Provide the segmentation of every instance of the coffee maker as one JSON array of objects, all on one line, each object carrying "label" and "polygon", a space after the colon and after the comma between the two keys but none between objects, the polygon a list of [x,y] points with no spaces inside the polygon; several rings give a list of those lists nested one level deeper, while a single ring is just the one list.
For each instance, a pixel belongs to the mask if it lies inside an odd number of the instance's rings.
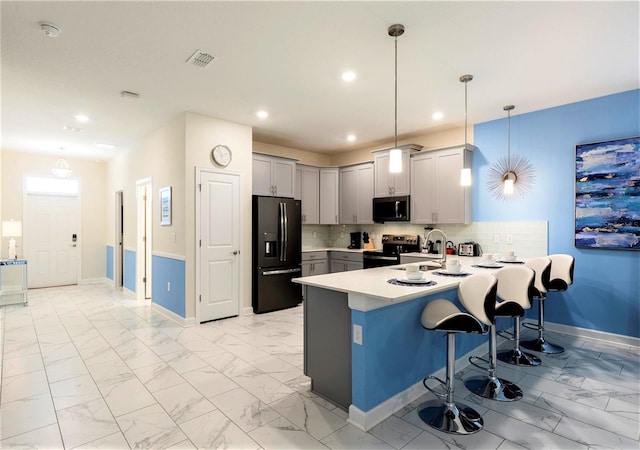
[{"label": "coffee maker", "polygon": [[351,232],[350,235],[350,245],[347,247],[350,249],[360,249],[361,247],[362,237],[362,233],[360,232]]}]

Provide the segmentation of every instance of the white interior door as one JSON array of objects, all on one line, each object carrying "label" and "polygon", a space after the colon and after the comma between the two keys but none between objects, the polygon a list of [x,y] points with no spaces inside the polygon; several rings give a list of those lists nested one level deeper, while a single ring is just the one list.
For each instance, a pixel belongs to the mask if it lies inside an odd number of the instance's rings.
[{"label": "white interior door", "polygon": [[116,288],[121,288],[123,285],[123,265],[124,257],[123,246],[124,220],[123,197],[123,191],[117,191],[115,195],[115,237],[114,254],[114,282]]},{"label": "white interior door", "polygon": [[200,283],[198,318],[199,323],[238,315],[240,294],[239,278],[240,250],[240,175],[234,174],[201,171],[200,176],[200,265],[199,269]]},{"label": "white interior door", "polygon": [[28,262],[28,280],[29,288],[33,288],[70,285],[77,284],[78,278],[77,254],[79,247],[79,197],[35,194],[26,194],[26,199],[24,207],[24,236],[25,256]]},{"label": "white interior door", "polygon": [[137,234],[137,257],[136,261],[137,280],[136,287],[138,299],[150,299],[151,295],[152,279],[151,280],[152,268],[152,186],[150,179],[145,179],[137,182],[138,221]]}]

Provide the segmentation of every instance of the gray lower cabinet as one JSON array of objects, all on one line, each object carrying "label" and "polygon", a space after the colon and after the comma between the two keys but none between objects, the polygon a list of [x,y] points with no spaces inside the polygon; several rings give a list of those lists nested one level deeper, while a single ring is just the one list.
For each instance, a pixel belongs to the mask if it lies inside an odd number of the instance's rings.
[{"label": "gray lower cabinet", "polygon": [[312,251],[310,252],[303,252],[302,255],[301,267],[302,269],[302,276],[308,276],[324,274],[328,272],[327,251]]},{"label": "gray lower cabinet", "polygon": [[332,251],[329,252],[330,264],[330,273],[342,272],[346,271],[363,269],[363,256],[361,253],[349,252]]},{"label": "gray lower cabinet", "polygon": [[318,395],[347,410],[352,402],[351,355],[351,311],[348,306],[348,297],[346,293],[333,291],[311,286],[305,286],[306,292],[304,304],[304,374],[311,378],[311,390]]}]

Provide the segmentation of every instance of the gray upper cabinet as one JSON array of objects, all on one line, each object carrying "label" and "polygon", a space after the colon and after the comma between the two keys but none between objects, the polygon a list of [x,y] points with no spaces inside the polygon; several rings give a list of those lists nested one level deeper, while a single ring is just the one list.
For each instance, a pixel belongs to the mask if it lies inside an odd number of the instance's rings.
[{"label": "gray upper cabinet", "polygon": [[375,182],[375,197],[381,197],[409,195],[410,189],[410,156],[411,150],[405,147],[402,151],[402,173],[390,173],[389,168],[390,154],[389,150],[374,152]]},{"label": "gray upper cabinet", "polygon": [[295,194],[294,198],[301,200],[301,218],[302,224],[319,224],[319,208],[320,172],[318,168],[304,165],[297,165],[296,170],[296,179]]},{"label": "gray upper cabinet", "polygon": [[320,224],[328,224],[330,225],[339,224],[339,168],[320,168]]},{"label": "gray upper cabinet", "polygon": [[460,185],[460,172],[462,168],[471,168],[474,146],[466,145],[459,146],[415,154],[411,158],[411,171],[412,175],[411,190],[411,222],[422,224],[441,224],[472,223],[472,187],[464,187]]},{"label": "gray upper cabinet", "polygon": [[292,159],[254,153],[253,156],[253,186],[252,191],[254,195],[274,196],[294,198],[294,188],[296,172],[296,162]]},{"label": "gray upper cabinet", "polygon": [[340,224],[373,224],[373,217],[372,204],[374,185],[374,165],[370,163],[356,165],[340,168],[339,174],[340,178],[339,184],[340,190]]}]

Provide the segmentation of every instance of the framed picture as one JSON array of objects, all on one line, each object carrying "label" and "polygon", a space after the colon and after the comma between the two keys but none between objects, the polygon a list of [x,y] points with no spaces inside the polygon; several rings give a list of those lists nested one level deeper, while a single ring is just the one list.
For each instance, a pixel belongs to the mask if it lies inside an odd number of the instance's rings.
[{"label": "framed picture", "polygon": [[171,225],[171,221],[172,217],[171,215],[172,211],[171,196],[171,187],[167,187],[160,189],[160,207],[161,215],[160,226],[167,226]]},{"label": "framed picture", "polygon": [[640,250],[640,136],[600,142],[576,145],[575,228],[575,246],[590,248]]}]

